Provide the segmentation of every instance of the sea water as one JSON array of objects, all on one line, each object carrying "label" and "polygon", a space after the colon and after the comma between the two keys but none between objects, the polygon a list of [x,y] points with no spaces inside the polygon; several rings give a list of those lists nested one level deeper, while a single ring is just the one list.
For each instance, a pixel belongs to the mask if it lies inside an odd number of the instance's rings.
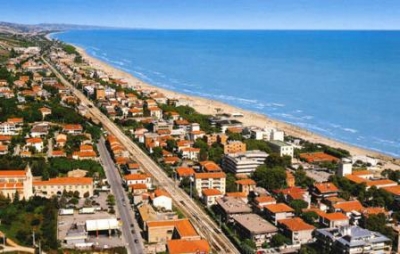
[{"label": "sea water", "polygon": [[204,97],[225,102],[249,110],[255,111],[298,126],[334,139],[394,156],[400,157],[400,106],[398,102],[400,94],[400,31],[246,31],[192,30],[95,30],[93,31],[70,31],[53,35],[53,37],[82,47],[90,54],[153,85],[183,93]]}]

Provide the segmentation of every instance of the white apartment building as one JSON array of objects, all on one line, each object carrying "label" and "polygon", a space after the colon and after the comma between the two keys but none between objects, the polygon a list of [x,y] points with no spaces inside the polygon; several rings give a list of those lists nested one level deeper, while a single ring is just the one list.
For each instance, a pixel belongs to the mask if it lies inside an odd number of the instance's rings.
[{"label": "white apartment building", "polygon": [[200,198],[203,194],[202,190],[207,189],[215,189],[219,190],[222,194],[225,194],[226,188],[226,174],[222,172],[216,172],[212,173],[195,173],[194,176],[194,186]]},{"label": "white apartment building", "polygon": [[222,162],[222,167],[225,171],[229,171],[235,174],[250,174],[254,172],[258,166],[263,165],[265,160],[268,156],[268,154],[262,151],[256,150],[246,151],[245,153],[241,153],[229,155],[225,155]]}]

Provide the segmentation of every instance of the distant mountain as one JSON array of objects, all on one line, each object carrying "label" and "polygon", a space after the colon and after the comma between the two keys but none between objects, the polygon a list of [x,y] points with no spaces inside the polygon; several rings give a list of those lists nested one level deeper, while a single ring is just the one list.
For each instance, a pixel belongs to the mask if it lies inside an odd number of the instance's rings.
[{"label": "distant mountain", "polygon": [[64,24],[51,24],[45,23],[32,25],[24,24],[20,24],[0,21],[0,33],[24,34],[29,33],[37,33],[53,31],[77,30],[81,30],[104,29],[113,29],[110,27],[93,26],[87,25]]}]

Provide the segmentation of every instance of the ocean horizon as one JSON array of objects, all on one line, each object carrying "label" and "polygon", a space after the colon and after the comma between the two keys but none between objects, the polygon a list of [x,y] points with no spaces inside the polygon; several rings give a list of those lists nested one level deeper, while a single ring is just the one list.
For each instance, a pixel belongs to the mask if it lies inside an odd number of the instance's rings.
[{"label": "ocean horizon", "polygon": [[248,110],[264,114],[271,118],[286,122],[336,140],[400,158],[400,107],[396,106],[400,93],[400,31],[345,31],[331,30],[327,31],[307,30],[177,30],[113,29],[103,30],[71,31],[52,34],[51,37],[84,48],[87,53],[152,85],[182,93],[221,101]]}]

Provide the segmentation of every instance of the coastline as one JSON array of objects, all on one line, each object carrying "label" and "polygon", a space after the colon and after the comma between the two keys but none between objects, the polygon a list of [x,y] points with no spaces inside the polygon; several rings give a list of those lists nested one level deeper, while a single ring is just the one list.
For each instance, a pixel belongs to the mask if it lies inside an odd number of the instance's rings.
[{"label": "coastline", "polygon": [[[132,75],[88,54],[84,49],[78,46],[74,45],[82,56],[90,65],[103,71],[109,75],[124,79],[129,83],[135,86],[139,86],[146,89],[155,90],[159,91],[169,98],[181,98],[192,102],[192,105],[199,113],[212,115],[216,113],[216,108],[223,109],[223,113],[230,113],[239,112],[245,115],[239,119],[244,125],[262,127],[269,126],[282,130],[288,135],[296,137],[315,143],[321,143],[333,147],[339,147],[349,151],[351,155],[367,155],[385,161],[385,168],[400,169],[400,160],[386,154],[349,144],[329,138],[302,128],[279,120],[273,119],[266,115],[246,110],[218,101],[196,96],[184,94],[155,86],[145,82]],[[53,34],[47,34],[46,38],[52,41],[51,35]]]}]

